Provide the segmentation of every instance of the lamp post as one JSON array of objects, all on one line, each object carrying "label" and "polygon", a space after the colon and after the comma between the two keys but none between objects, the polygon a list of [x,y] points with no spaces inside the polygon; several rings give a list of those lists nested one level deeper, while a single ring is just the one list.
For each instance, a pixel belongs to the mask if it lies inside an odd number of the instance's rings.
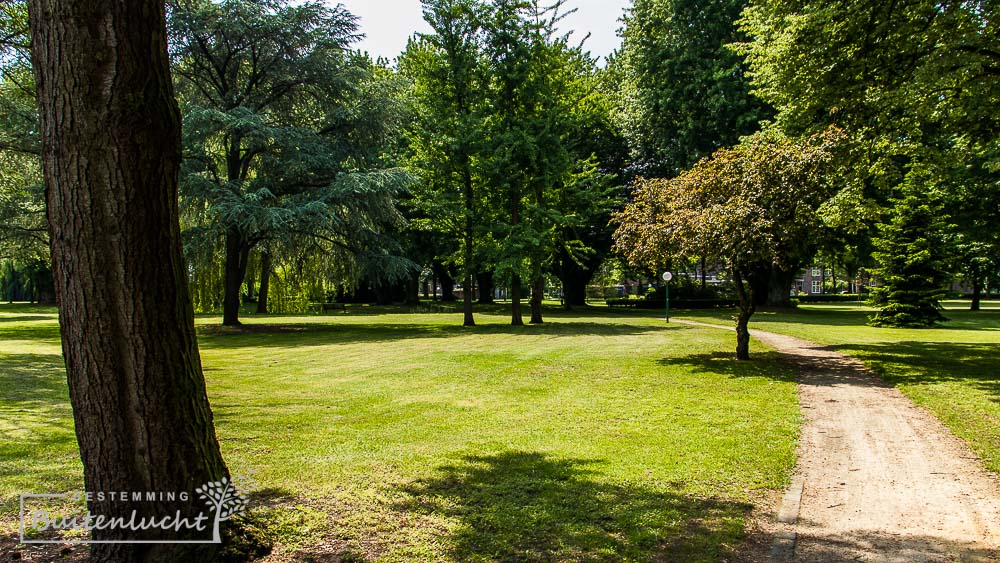
[{"label": "lamp post", "polygon": [[669,317],[670,310],[669,287],[669,283],[673,278],[673,274],[667,270],[662,277],[665,283],[665,318],[667,323],[669,323],[670,315]]}]

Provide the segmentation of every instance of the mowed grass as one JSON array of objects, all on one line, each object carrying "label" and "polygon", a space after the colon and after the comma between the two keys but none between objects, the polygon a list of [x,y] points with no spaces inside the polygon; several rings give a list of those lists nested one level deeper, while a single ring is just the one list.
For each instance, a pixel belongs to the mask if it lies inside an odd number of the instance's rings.
[{"label": "mowed grass", "polygon": [[[739,549],[751,510],[772,491],[784,488],[792,469],[799,422],[794,379],[772,353],[759,353],[755,362],[740,364],[719,359],[733,346],[729,332],[664,324],[663,320],[590,309],[577,313],[551,313],[545,325],[512,329],[502,314],[480,314],[478,328],[460,328],[460,314],[392,314],[249,318],[239,331],[218,327],[216,317],[198,319],[203,362],[222,450],[233,472],[252,472],[259,490],[251,521],[280,542],[277,559],[336,552],[348,558],[391,561],[586,560],[720,560]],[[0,305],[0,491],[8,525],[19,493],[78,490],[82,484],[54,310]]]},{"label": "mowed grass", "polygon": [[[750,320],[752,328],[794,336],[825,345],[862,360],[889,383],[897,387],[916,403],[928,409],[974,449],[990,470],[1000,473],[1000,301],[983,302],[984,311],[968,312],[968,301],[945,302],[947,322],[935,329],[896,329],[867,327],[866,322],[872,310],[860,305],[803,305],[791,312],[759,312]],[[683,317],[701,320],[713,319],[729,323],[730,312],[682,312]]]}]

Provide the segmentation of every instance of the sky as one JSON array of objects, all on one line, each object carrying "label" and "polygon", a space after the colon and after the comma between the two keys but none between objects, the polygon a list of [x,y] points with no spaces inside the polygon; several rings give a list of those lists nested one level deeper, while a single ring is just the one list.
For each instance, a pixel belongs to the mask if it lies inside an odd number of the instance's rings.
[{"label": "sky", "polygon": [[[350,12],[359,17],[361,30],[367,37],[355,47],[368,51],[374,57],[383,57],[392,60],[403,50],[409,37],[416,32],[428,32],[429,28],[423,19],[419,0],[339,0]],[[631,0],[567,0],[566,8],[578,8],[578,11],[561,22],[560,32],[574,32],[570,39],[574,44],[590,33],[590,37],[583,46],[595,56],[606,57],[621,44],[616,32],[621,26],[620,19],[626,6],[631,5]],[[330,0],[331,5],[338,1]]]}]

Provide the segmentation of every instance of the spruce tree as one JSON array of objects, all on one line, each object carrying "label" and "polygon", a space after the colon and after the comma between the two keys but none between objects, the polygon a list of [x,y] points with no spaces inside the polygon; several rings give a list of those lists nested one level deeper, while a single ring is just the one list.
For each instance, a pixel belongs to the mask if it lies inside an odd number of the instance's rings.
[{"label": "spruce tree", "polygon": [[878,312],[869,319],[870,326],[919,328],[933,326],[939,322],[947,320],[941,313],[940,299],[945,295],[949,279],[951,251],[949,236],[951,228],[939,204],[909,188],[902,198],[895,200],[891,222],[879,226],[879,234],[874,241],[876,252],[872,253],[879,266],[875,273],[881,280],[881,286],[873,288],[870,304],[879,308]]}]

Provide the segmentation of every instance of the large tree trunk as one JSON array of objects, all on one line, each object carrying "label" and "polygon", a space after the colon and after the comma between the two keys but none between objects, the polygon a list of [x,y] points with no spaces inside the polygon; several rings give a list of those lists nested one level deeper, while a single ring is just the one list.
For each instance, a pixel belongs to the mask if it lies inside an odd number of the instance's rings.
[{"label": "large tree trunk", "polygon": [[263,252],[261,255],[261,264],[260,262],[261,271],[257,299],[257,314],[268,314],[269,281],[271,274],[272,258],[270,252]]},{"label": "large tree trunk", "polygon": [[440,281],[441,291],[441,302],[449,303],[457,301],[454,291],[454,278],[451,272],[443,265],[439,263],[434,263],[431,267]]},{"label": "large tree trunk", "polygon": [[772,266],[770,270],[758,272],[750,278],[750,282],[754,299],[754,305],[772,308],[792,308],[791,291],[798,269],[784,270]]},{"label": "large tree trunk", "polygon": [[[563,287],[565,309],[570,310],[575,306],[586,306],[586,295],[587,285],[593,277],[593,269],[582,267],[568,255],[566,251],[562,249],[560,259],[559,278]],[[587,263],[598,263],[594,261]]]},{"label": "large tree trunk", "polygon": [[494,304],[495,302],[494,296],[495,288],[495,284],[492,272],[487,271],[477,274],[477,283],[479,287],[479,294],[478,303],[483,304]]},{"label": "large tree trunk", "polygon": [[532,291],[530,305],[531,317],[530,324],[543,324],[542,305],[544,289],[544,277],[539,274],[535,276],[532,285]]},{"label": "large tree trunk", "polygon": [[[180,116],[173,93],[166,49],[163,2],[158,0],[30,0],[32,51],[37,86],[54,276],[68,384],[87,491],[147,491],[187,493],[190,502],[121,502],[95,496],[87,501],[90,513],[127,519],[134,509],[141,516],[198,515],[204,505],[193,489],[227,474],[215,435],[197,346],[178,223],[177,182],[180,159]],[[218,546],[165,544],[91,544],[91,561],[212,561]],[[148,539],[152,533],[94,529],[91,536],[96,540]],[[169,533],[170,538],[206,539],[204,534]]]},{"label": "large tree trunk", "polygon": [[512,275],[510,292],[511,304],[511,326],[523,326],[523,321],[521,307],[521,277],[517,274]]},{"label": "large tree trunk", "polygon": [[242,286],[246,275],[250,246],[237,228],[230,228],[227,233],[225,243],[224,288],[223,313],[223,326],[240,326],[239,318]]}]

